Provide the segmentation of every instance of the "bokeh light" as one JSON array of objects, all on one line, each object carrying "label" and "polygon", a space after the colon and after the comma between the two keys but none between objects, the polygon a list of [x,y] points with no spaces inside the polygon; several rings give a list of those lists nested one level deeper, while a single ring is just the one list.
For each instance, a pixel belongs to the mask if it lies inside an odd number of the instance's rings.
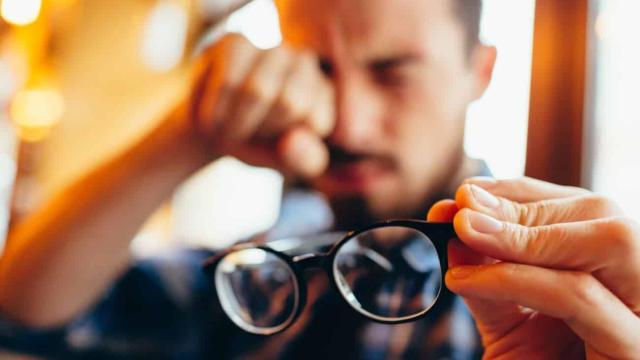
[{"label": "bokeh light", "polygon": [[42,5],[42,0],[3,0],[0,11],[3,19],[12,24],[22,26],[30,24],[36,21],[40,13]]},{"label": "bokeh light", "polygon": [[155,5],[150,14],[145,25],[141,54],[143,63],[152,70],[162,72],[171,70],[177,66],[181,61],[184,53],[188,26],[188,18],[185,9],[177,3],[170,1],[162,0]]},{"label": "bokeh light", "polygon": [[12,101],[10,107],[10,117],[12,121],[16,126],[21,139],[28,142],[35,142],[45,139],[49,134],[52,129],[60,120],[64,112],[64,100],[60,92],[53,88],[39,88],[37,89],[29,89],[18,92]]}]

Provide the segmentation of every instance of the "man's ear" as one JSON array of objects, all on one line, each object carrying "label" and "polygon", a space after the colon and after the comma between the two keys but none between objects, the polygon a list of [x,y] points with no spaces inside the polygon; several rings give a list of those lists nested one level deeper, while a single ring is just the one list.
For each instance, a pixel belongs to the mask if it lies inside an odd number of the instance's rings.
[{"label": "man's ear", "polygon": [[497,57],[497,51],[496,47],[479,44],[474,50],[471,61],[471,65],[475,80],[475,87],[473,95],[473,100],[476,100],[483,96],[491,81]]}]

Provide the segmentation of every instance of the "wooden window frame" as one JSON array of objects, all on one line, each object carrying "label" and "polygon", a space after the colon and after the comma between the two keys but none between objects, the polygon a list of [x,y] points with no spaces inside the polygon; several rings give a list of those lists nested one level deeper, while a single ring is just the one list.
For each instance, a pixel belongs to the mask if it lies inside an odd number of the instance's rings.
[{"label": "wooden window frame", "polygon": [[560,184],[578,186],[582,186],[586,127],[585,120],[585,85],[587,81],[587,65],[589,6],[589,0],[536,0],[529,121],[525,175]]}]

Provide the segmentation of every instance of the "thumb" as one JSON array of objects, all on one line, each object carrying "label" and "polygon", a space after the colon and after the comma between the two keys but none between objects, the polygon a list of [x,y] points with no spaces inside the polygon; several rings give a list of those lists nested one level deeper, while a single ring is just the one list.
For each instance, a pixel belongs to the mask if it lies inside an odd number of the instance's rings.
[{"label": "thumb", "polygon": [[[520,307],[510,303],[464,297],[465,302],[469,308],[481,334],[484,345],[492,344],[524,319],[527,315],[522,312]],[[458,271],[462,271],[466,268],[497,262],[473,250],[457,239],[449,242],[448,249],[448,260],[449,270],[446,275],[445,282],[448,288],[455,293],[457,289],[462,289],[462,284],[455,276]],[[434,205],[430,210],[427,219],[432,222],[452,222],[458,209],[454,200],[442,200]]]},{"label": "thumb", "polygon": [[[463,298],[469,309],[475,321],[481,336],[483,344],[486,347],[494,343],[525,320],[529,315],[519,306],[509,302],[493,301],[467,296]],[[464,265],[460,265],[451,268],[447,273],[445,279],[446,286],[455,294],[457,289],[463,289],[462,280],[458,280],[457,275],[470,268],[474,268],[477,266]]]},{"label": "thumb", "polygon": [[[511,303],[505,302],[491,301],[467,296],[463,298],[475,320],[485,345],[493,343],[523,320],[527,315],[523,313],[520,307]],[[481,265],[495,263],[495,260],[478,253],[467,246],[459,240],[454,240],[449,243],[448,249],[449,265],[449,270],[446,275],[445,280],[446,286],[454,293],[463,286],[457,276],[457,274],[464,271],[469,268],[474,268]]]}]

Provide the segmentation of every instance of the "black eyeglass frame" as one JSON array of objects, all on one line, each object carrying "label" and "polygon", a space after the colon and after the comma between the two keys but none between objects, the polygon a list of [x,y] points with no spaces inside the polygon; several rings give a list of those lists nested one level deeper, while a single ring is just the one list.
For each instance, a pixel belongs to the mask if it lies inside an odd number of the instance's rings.
[{"label": "black eyeglass frame", "polygon": [[[384,222],[378,223],[347,233],[342,239],[338,241],[325,253],[314,253],[292,256],[276,250],[264,244],[260,245],[249,243],[238,244],[222,251],[206,261],[203,265],[204,272],[213,279],[217,268],[223,258],[234,252],[250,249],[259,249],[274,255],[286,263],[292,272],[296,283],[298,297],[294,311],[284,324],[274,327],[273,331],[266,332],[262,335],[272,335],[284,331],[296,321],[306,306],[307,296],[307,283],[304,275],[305,271],[312,269],[322,269],[331,280],[333,290],[337,291],[346,303],[356,312],[367,319],[386,324],[399,324],[417,320],[425,316],[431,311],[440,306],[445,298],[450,298],[451,294],[444,284],[444,278],[448,269],[447,262],[447,248],[449,240],[456,237],[452,223],[438,223],[415,220],[391,220]],[[341,247],[354,238],[366,232],[385,227],[403,227],[416,230],[427,236],[435,247],[440,265],[441,273],[441,286],[434,302],[430,307],[416,314],[411,315],[396,319],[386,319],[382,317],[375,317],[353,306],[338,285],[334,269],[335,258]],[[223,306],[216,289],[216,297],[220,306]]]}]

